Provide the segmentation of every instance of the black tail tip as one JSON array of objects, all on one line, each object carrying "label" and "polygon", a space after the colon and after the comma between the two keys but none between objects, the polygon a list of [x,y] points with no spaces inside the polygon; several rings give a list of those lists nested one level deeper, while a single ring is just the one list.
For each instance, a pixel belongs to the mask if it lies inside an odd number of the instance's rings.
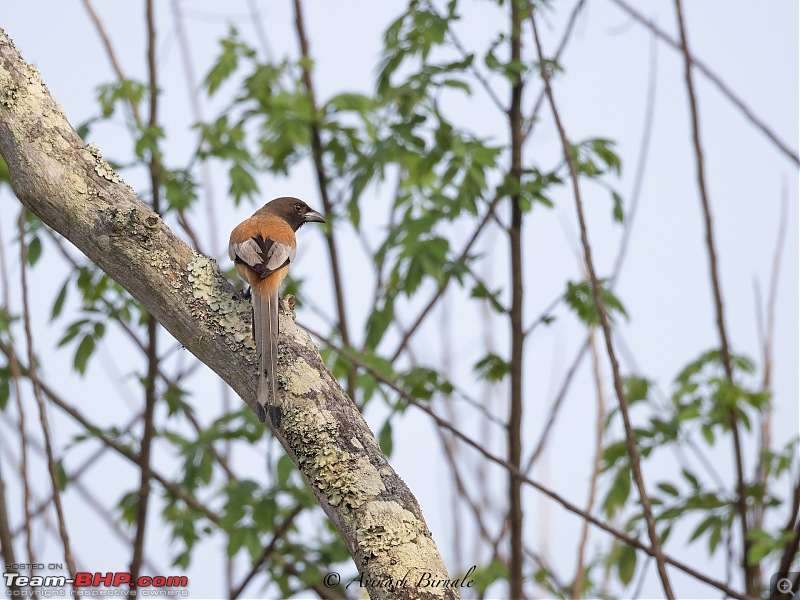
[{"label": "black tail tip", "polygon": [[258,403],[256,405],[257,417],[261,423],[266,423],[267,415],[269,418],[271,423],[275,428],[279,428],[282,420],[282,411],[280,407],[269,405],[265,407]]},{"label": "black tail tip", "polygon": [[264,408],[261,404],[257,403],[255,403],[256,413],[259,420],[262,424],[265,423],[266,419],[266,413]]},{"label": "black tail tip", "polygon": [[265,417],[268,416],[273,427],[279,428],[281,423],[282,417],[282,411],[280,407],[268,405],[265,411],[264,407],[260,407],[262,412],[259,416],[263,424],[265,421]]}]

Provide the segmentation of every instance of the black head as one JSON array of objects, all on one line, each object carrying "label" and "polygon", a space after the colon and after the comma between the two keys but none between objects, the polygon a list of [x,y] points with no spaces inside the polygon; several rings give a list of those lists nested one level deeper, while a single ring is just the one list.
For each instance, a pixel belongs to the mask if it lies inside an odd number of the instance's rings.
[{"label": "black head", "polygon": [[325,223],[324,217],[318,212],[313,210],[304,202],[298,198],[290,197],[281,197],[273,200],[264,205],[260,210],[266,212],[273,214],[282,218],[296,231],[306,222],[316,222]]}]

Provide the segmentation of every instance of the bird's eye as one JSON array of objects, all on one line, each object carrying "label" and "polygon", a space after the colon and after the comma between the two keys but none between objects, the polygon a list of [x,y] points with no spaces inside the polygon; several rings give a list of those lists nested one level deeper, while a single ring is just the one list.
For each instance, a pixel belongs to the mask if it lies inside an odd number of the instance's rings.
[{"label": "bird's eye", "polygon": [[294,206],[295,211],[299,213],[302,212],[303,212],[304,207],[302,203],[296,203]]}]

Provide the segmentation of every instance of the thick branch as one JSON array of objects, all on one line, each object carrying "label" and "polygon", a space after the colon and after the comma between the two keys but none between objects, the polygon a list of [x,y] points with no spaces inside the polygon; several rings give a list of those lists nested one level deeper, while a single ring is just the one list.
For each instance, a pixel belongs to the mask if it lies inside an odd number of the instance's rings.
[{"label": "thick branch", "polygon": [[[110,168],[95,148],[86,146],[68,123],[63,112],[42,83],[37,70],[25,63],[9,38],[0,30],[0,152],[9,167],[14,191],[23,204],[70,241],[135,297],[178,341],[231,385],[251,408],[255,406],[256,378],[249,303],[242,302],[228,281],[221,276],[213,260],[192,251],[135,194]],[[279,357],[281,389],[290,407],[276,436],[308,481],[319,502],[344,539],[363,578],[378,581],[407,579],[413,585],[390,592],[384,587],[370,588],[371,598],[454,598],[458,591],[437,589],[438,594],[414,585],[422,571],[439,580],[450,578],[414,497],[386,461],[374,437],[355,406],[327,370],[307,333],[295,325],[292,312],[281,310]]]}]

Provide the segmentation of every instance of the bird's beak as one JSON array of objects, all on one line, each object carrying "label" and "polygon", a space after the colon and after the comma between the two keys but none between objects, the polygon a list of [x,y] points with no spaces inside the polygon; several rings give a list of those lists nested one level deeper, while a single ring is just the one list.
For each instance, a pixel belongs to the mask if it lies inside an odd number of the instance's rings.
[{"label": "bird's beak", "polygon": [[318,212],[313,210],[310,210],[304,214],[304,222],[313,222],[326,223],[325,219],[324,219],[323,215]]}]

